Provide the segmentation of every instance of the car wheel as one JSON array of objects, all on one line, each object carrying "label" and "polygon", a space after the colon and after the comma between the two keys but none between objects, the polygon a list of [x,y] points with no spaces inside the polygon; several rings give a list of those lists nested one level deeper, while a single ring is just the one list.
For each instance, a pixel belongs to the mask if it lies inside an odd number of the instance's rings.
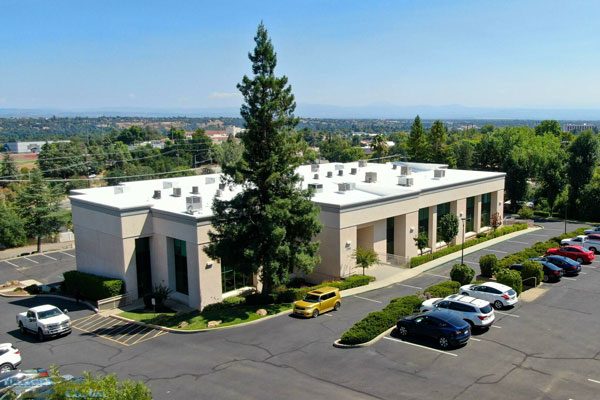
[{"label": "car wheel", "polygon": [[463,320],[466,322],[470,325],[471,331],[475,328],[475,324],[470,320],[466,319]]},{"label": "car wheel", "polygon": [[398,328],[398,333],[400,337],[405,338],[408,336],[408,331],[406,327],[402,326]]},{"label": "car wheel", "polygon": [[543,282],[548,282],[549,280],[549,276],[546,274],[544,274],[543,277]]},{"label": "car wheel", "polygon": [[37,336],[38,340],[41,342],[45,340],[45,336],[41,329],[38,329]]},{"label": "car wheel", "polygon": [[448,338],[444,336],[442,336],[438,339],[438,343],[440,347],[441,348],[445,349],[449,347],[450,343]]},{"label": "car wheel", "polygon": [[580,257],[579,257],[575,260],[579,263],[582,264],[583,263],[583,259]]},{"label": "car wheel", "polygon": [[19,322],[18,327],[19,327],[19,331],[23,334],[27,333],[26,332],[26,330],[23,325],[22,322]]},{"label": "car wheel", "polygon": [[5,373],[10,371],[14,369],[14,367],[9,363],[5,363],[1,365],[0,366],[0,373]]},{"label": "car wheel", "polygon": [[593,252],[595,255],[597,251],[595,247],[590,247],[589,250]]},{"label": "car wheel", "polygon": [[465,296],[469,296],[470,295],[466,292],[462,292],[464,293],[460,293]]},{"label": "car wheel", "polygon": [[319,315],[319,310],[315,309],[312,314],[313,319],[314,318],[317,318]]},{"label": "car wheel", "polygon": [[499,310],[503,308],[503,304],[502,301],[498,300],[497,300],[495,301],[494,301],[493,305],[495,309]]},{"label": "car wheel", "polygon": [[341,305],[341,303],[340,302],[336,302],[334,306],[334,310],[337,311],[340,309]]}]

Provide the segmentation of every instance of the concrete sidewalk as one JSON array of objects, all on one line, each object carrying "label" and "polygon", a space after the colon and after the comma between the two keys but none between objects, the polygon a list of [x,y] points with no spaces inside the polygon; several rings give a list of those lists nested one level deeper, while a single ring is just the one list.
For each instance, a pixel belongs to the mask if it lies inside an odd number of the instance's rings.
[{"label": "concrete sidewalk", "polygon": [[[21,247],[5,249],[0,251],[0,260],[11,259],[17,257],[23,253],[30,253],[37,250],[37,245],[29,245]],[[74,248],[74,244],[73,240],[68,242],[56,243],[42,243],[42,253],[54,251],[66,250]]]},{"label": "concrete sidewalk", "polygon": [[[392,284],[407,280],[455,259],[460,255],[460,251],[458,251],[439,258],[416,267],[403,269],[398,267],[399,272],[382,280],[376,281],[368,285],[345,290],[341,292],[342,296],[346,297],[386,287]],[[467,255],[496,244],[516,237],[542,229],[539,227],[534,227],[508,234],[464,249],[464,254]]]}]

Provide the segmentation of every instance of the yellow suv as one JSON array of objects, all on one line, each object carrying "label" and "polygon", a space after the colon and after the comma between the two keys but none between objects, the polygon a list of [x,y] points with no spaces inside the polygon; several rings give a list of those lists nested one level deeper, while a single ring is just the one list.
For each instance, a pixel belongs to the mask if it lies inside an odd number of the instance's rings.
[{"label": "yellow suv", "polygon": [[309,292],[305,295],[304,299],[294,302],[294,306],[293,310],[294,314],[301,315],[307,317],[316,317],[321,313],[331,310],[338,310],[341,305],[339,288],[327,287],[323,287]]}]

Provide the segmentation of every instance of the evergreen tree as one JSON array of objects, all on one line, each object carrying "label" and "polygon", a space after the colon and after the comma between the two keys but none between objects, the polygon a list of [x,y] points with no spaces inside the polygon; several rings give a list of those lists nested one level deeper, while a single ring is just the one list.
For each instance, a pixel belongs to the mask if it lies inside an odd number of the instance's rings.
[{"label": "evergreen tree", "polygon": [[253,77],[244,76],[238,87],[245,100],[240,112],[245,121],[246,130],[241,138],[244,148],[242,157],[237,163],[223,165],[224,181],[228,184],[242,185],[243,191],[229,200],[215,199],[213,206],[213,231],[209,234],[211,241],[205,252],[213,259],[220,258],[223,263],[237,271],[260,275],[264,293],[270,293],[275,285],[287,282],[289,273],[295,270],[310,272],[319,261],[318,244],[312,240],[320,231],[319,210],[311,200],[311,192],[300,188],[301,178],[295,171],[303,159],[303,143],[300,135],[293,130],[299,120],[294,117],[295,101],[286,77],[275,77],[276,55],[266,29],[261,22],[254,39],[257,47],[248,56],[252,64]]},{"label": "evergreen tree", "polygon": [[[14,180],[18,178],[18,171],[13,160],[11,160],[9,153],[4,153],[3,158],[0,164],[0,176],[7,180]],[[0,187],[4,187],[8,186],[9,182],[0,182]]]},{"label": "evergreen tree", "polygon": [[428,136],[429,142],[429,161],[435,163],[445,163],[447,158],[447,130],[444,124],[440,120],[436,120],[433,124],[431,128],[430,132]]},{"label": "evergreen tree", "polygon": [[408,144],[408,154],[410,158],[410,161],[417,162],[425,162],[427,159],[427,154],[428,152],[425,131],[422,124],[419,116],[417,115],[411,127],[409,139]]},{"label": "evergreen tree", "polygon": [[36,169],[31,172],[30,180],[19,192],[17,196],[17,201],[18,213],[24,222],[25,230],[28,236],[37,238],[37,251],[41,252],[41,241],[43,237],[56,233],[59,229],[61,224],[61,219],[58,210],[60,197],[42,178],[42,173]]},{"label": "evergreen tree", "polygon": [[[389,152],[389,147],[386,138],[381,134],[377,134],[374,138],[371,144],[371,147],[373,151],[372,158],[379,159],[386,156]],[[385,162],[385,160],[379,160],[379,162]]]},{"label": "evergreen tree", "polygon": [[0,245],[10,248],[20,246],[26,243],[27,238],[25,232],[23,221],[15,211],[12,205],[4,201],[0,202]]}]

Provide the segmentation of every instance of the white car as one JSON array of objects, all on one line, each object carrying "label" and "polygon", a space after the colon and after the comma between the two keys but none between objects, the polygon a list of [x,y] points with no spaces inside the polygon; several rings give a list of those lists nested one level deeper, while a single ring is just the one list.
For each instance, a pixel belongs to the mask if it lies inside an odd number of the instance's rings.
[{"label": "white car", "polygon": [[580,235],[573,238],[565,239],[561,240],[561,246],[566,245],[576,245],[581,246],[586,249],[596,253],[600,250],[600,240],[595,239],[594,237],[590,238],[584,235]]},{"label": "white car", "polygon": [[491,304],[497,309],[501,309],[504,307],[513,305],[518,302],[517,293],[509,286],[494,282],[487,282],[480,284],[472,284],[461,286],[458,293],[488,301]]},{"label": "white car", "polygon": [[451,311],[457,314],[473,327],[481,327],[483,328],[491,326],[495,318],[494,310],[488,301],[468,296],[458,294],[454,294],[443,298],[432,298],[423,302],[420,308],[421,313],[432,310],[443,309]]},{"label": "white car", "polygon": [[13,347],[11,343],[2,343],[0,346],[0,373],[4,373],[16,369],[21,362],[21,357],[20,352],[17,348]]},{"label": "white car", "polygon": [[600,226],[596,226],[596,227],[591,228],[584,231],[584,232],[586,235],[595,234],[600,234]]},{"label": "white car", "polygon": [[67,310],[62,311],[58,308],[52,305],[43,305],[41,306],[33,307],[25,312],[17,314],[16,319],[17,324],[21,333],[31,332],[37,335],[39,340],[43,341],[50,336],[56,336],[70,333],[71,329],[70,318],[66,315]]}]

